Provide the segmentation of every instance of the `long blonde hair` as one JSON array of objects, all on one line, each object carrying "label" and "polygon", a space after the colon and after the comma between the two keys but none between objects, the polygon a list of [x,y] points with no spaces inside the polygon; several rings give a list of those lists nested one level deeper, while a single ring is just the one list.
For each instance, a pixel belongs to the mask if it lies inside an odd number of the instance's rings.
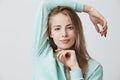
[{"label": "long blonde hair", "polygon": [[86,48],[84,34],[82,25],[81,21],[79,17],[74,10],[69,7],[63,6],[59,6],[57,7],[51,11],[51,12],[48,17],[48,32],[49,40],[50,44],[54,51],[58,48],[57,47],[54,42],[52,38],[51,39],[49,34],[51,33],[51,26],[50,21],[51,23],[51,17],[59,13],[61,13],[65,15],[70,17],[73,24],[74,27],[75,25],[75,30],[76,34],[75,32],[76,36],[76,40],[74,46],[74,51],[75,49],[77,59],[79,66],[82,70],[83,77],[85,77],[85,75],[87,71],[88,65],[88,61],[90,58],[89,54],[88,53]]}]

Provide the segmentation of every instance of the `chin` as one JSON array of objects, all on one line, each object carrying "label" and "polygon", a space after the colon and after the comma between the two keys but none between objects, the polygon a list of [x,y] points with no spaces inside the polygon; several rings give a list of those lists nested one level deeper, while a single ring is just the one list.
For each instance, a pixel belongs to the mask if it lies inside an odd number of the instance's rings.
[{"label": "chin", "polygon": [[71,46],[65,46],[67,47],[63,46],[65,47],[59,47],[59,48],[64,50],[71,49]]}]

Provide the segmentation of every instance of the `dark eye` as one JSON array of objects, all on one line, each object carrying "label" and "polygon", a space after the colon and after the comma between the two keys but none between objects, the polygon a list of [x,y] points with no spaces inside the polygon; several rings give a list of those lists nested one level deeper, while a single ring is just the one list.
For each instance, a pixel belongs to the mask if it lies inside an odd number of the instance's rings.
[{"label": "dark eye", "polygon": [[70,26],[70,27],[67,28],[70,30],[72,30],[74,28]]},{"label": "dark eye", "polygon": [[57,30],[60,30],[60,28],[55,28],[55,32]]}]

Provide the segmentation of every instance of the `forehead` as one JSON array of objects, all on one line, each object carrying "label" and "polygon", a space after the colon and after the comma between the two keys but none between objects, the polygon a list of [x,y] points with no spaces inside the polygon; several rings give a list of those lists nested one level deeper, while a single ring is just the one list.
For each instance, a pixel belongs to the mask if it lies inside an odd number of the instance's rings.
[{"label": "forehead", "polygon": [[56,25],[63,25],[72,24],[71,18],[69,16],[62,13],[57,13],[59,14],[54,15],[50,18],[50,22],[51,26]]}]

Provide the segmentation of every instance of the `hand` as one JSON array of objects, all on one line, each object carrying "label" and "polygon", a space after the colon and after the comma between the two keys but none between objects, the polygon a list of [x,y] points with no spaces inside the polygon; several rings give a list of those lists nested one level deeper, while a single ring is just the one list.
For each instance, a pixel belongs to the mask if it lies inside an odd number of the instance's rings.
[{"label": "hand", "polygon": [[[106,37],[107,33],[107,28],[108,28],[106,19],[94,8],[90,6],[86,5],[85,4],[84,11],[85,13],[86,11],[89,15],[90,19],[94,25],[98,33],[99,32],[101,35],[102,36]],[[99,27],[101,27],[102,25],[102,29],[101,32]],[[99,24],[100,26],[98,26]]]},{"label": "hand", "polygon": [[79,68],[79,67],[75,53],[75,51],[73,50],[56,50],[57,56],[56,54],[57,59],[61,61],[64,65],[66,68],[71,70]]}]

